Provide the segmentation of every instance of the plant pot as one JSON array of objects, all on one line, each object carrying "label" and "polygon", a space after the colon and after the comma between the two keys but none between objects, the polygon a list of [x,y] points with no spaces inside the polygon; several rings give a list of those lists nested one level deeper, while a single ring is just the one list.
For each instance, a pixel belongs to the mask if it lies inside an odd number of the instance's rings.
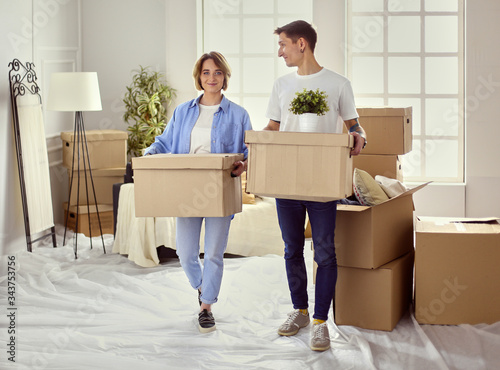
[{"label": "plant pot", "polygon": [[319,121],[319,117],[317,114],[313,113],[304,113],[299,115],[299,124],[300,132],[318,132],[317,129]]}]

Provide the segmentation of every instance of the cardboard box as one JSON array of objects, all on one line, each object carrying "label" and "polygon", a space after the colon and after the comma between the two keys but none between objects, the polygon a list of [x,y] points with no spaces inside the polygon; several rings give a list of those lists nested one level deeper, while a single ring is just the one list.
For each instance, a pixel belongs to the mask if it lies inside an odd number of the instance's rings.
[{"label": "cardboard box", "polygon": [[[126,166],[127,158],[127,140],[128,136],[127,132],[118,130],[90,130],[86,132],[87,145],[90,163],[92,169],[110,168],[122,168]],[[75,150],[74,170],[78,170],[77,151],[78,148],[74,148],[74,132],[62,132],[61,136],[63,148],[63,166],[71,170],[73,159],[73,150]],[[84,157],[82,149],[81,140],[80,141],[80,170],[84,170],[83,163]],[[88,162],[86,166],[88,169]]]},{"label": "cardboard box", "polygon": [[450,325],[469,324],[473,325],[483,323],[492,324],[500,320],[500,223],[498,219],[459,219],[435,218],[426,220],[417,220],[416,227],[415,288],[415,317],[419,323]]},{"label": "cardboard box", "polygon": [[392,331],[404,314],[408,311],[412,296],[413,276],[413,266],[414,252],[411,251],[403,256],[376,269],[365,269],[339,266],[334,305],[334,317],[336,325],[349,325],[366,329]]},{"label": "cardboard box", "polygon": [[357,168],[365,171],[375,178],[376,175],[381,175],[390,178],[396,179],[403,182],[403,173],[401,163],[398,155],[379,155],[361,154],[353,157],[353,168]]},{"label": "cardboard box", "polygon": [[[412,107],[400,108],[380,107],[382,108],[357,108],[360,124],[366,132],[368,144],[363,150],[363,154],[380,154],[395,155],[409,153],[412,149]],[[347,130],[344,125],[345,133]]]},{"label": "cardboard box", "polygon": [[[123,183],[123,177],[126,171],[126,168],[116,168],[114,169],[95,169],[91,171],[93,180],[97,204],[113,204],[113,193],[112,188],[115,183]],[[73,171],[74,173],[73,183],[71,189],[70,205],[76,205],[78,199],[80,205],[85,204],[96,204],[92,190],[92,184],[90,175],[90,171],[80,171],[80,183],[79,196],[77,196],[78,192],[78,171]],[[68,187],[71,180],[71,171],[68,169]],[[85,173],[87,177],[88,195],[88,202],[87,199]]]},{"label": "cardboard box", "polygon": [[[69,206],[69,214],[67,224],[68,228],[79,233],[83,233],[85,236],[90,237],[90,233],[91,231],[92,237],[101,235],[101,228],[103,234],[113,234],[113,205],[108,205],[98,204],[97,209],[95,205],[81,205],[77,208],[76,206]],[[67,202],[63,203],[64,215],[64,222],[65,224],[68,210]],[[77,217],[78,219],[78,228],[76,227]],[[90,211],[90,224],[89,221],[89,209]],[[98,209],[99,215],[96,214]],[[99,227],[99,219],[100,221],[100,227]]]},{"label": "cardboard box", "polygon": [[338,265],[343,266],[370,269],[377,268],[405,254],[414,249],[413,220],[413,213],[414,207],[411,195],[428,184],[423,184],[375,206],[338,205],[336,222],[335,237],[337,260]]},{"label": "cardboard box", "polygon": [[145,157],[133,158],[135,206],[136,217],[222,217],[231,215],[242,211],[242,190],[240,177],[231,177],[234,162],[243,160],[244,156],[240,154],[159,154]]},{"label": "cardboard box", "polygon": [[271,131],[246,131],[245,140],[249,149],[249,160],[247,173],[247,191],[257,195],[289,199],[317,201],[324,202],[344,198],[352,194],[352,159],[350,155],[350,149],[354,145],[352,135],[340,134],[306,133]]}]

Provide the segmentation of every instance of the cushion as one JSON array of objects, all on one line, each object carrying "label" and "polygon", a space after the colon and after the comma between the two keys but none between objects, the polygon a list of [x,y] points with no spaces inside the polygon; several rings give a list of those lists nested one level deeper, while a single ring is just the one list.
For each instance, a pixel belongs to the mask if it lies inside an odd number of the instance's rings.
[{"label": "cushion", "polygon": [[407,191],[408,189],[401,181],[383,176],[379,175],[375,175],[375,180],[382,188],[389,198],[392,198],[403,193]]},{"label": "cushion", "polygon": [[255,204],[255,196],[254,194],[246,193],[246,171],[245,171],[241,174],[242,194],[242,203],[245,204]]},{"label": "cushion", "polygon": [[368,206],[373,206],[381,203],[390,199],[381,187],[370,174],[365,171],[355,168],[353,176],[353,187],[354,193],[361,205]]}]

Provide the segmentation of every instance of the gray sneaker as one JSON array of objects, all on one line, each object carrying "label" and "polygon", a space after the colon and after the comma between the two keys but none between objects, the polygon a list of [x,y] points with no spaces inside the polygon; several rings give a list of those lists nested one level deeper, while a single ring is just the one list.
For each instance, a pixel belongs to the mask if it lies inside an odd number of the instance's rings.
[{"label": "gray sneaker", "polygon": [[326,322],[320,324],[314,324],[312,328],[310,348],[315,351],[324,351],[330,348],[330,340],[328,328]]},{"label": "gray sneaker", "polygon": [[305,315],[301,313],[298,309],[296,309],[288,314],[288,318],[278,329],[278,334],[282,336],[291,336],[297,334],[300,328],[306,327],[310,323],[309,314]]}]

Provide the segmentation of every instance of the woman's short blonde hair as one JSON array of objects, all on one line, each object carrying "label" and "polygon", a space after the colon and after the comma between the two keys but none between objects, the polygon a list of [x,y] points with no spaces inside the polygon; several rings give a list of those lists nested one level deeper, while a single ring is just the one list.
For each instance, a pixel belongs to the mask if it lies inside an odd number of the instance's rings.
[{"label": "woman's short blonde hair", "polygon": [[220,53],[213,51],[203,54],[197,61],[194,66],[193,71],[193,76],[195,84],[196,89],[200,91],[203,89],[200,78],[203,64],[206,60],[211,59],[213,60],[217,67],[221,69],[224,75],[224,80],[222,89],[225,90],[227,89],[229,79],[231,76],[231,69],[227,61],[224,56]]}]

